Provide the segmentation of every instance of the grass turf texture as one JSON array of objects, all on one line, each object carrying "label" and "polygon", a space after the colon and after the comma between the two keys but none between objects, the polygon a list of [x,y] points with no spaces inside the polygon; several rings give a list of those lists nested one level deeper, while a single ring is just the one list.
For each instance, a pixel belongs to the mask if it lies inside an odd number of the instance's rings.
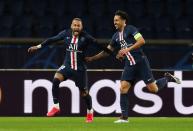
[{"label": "grass turf texture", "polygon": [[118,118],[112,117],[95,117],[94,122],[92,123],[85,123],[85,118],[81,117],[54,117],[50,118],[44,117],[0,117],[0,131],[32,131],[32,130],[37,131],[43,131],[41,130],[50,131],[164,131],[189,131],[193,130],[193,118],[183,118],[179,117],[171,118],[162,118],[156,117],[152,118],[148,117],[144,118],[138,117],[130,118],[130,122],[129,123],[115,124],[112,122]]}]

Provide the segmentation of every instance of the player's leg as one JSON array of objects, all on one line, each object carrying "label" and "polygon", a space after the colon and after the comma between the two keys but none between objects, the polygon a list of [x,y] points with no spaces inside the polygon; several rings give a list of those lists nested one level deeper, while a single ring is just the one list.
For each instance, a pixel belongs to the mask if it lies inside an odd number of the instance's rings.
[{"label": "player's leg", "polygon": [[129,88],[131,87],[131,83],[127,81],[121,81],[120,94],[121,92],[120,97],[120,103],[122,114],[122,119],[127,120],[128,118],[128,105],[129,107],[128,94]]},{"label": "player's leg", "polygon": [[153,93],[157,93],[159,89],[158,88],[157,84],[155,82],[151,82],[151,83],[146,84],[148,90]]},{"label": "player's leg", "polygon": [[88,91],[89,90],[81,90],[80,93],[81,91],[81,96],[84,100],[87,107],[87,111],[86,120],[87,123],[93,122],[94,114],[93,115],[94,112],[92,108],[92,99]]},{"label": "player's leg", "polygon": [[59,102],[58,98],[59,100],[59,87],[60,81],[61,83],[64,79],[64,78],[63,74],[62,74],[58,72],[56,72],[53,80],[52,90],[53,100],[54,104],[58,104]]},{"label": "player's leg", "polygon": [[141,76],[142,80],[144,80],[145,84],[146,82],[147,87],[150,92],[156,93],[163,88],[166,87],[166,86],[168,82],[175,82],[179,84],[180,82],[178,78],[174,76],[169,73],[165,73],[164,77],[161,78],[155,81],[155,80],[152,73],[150,66],[150,65],[147,58],[145,57],[143,57],[139,67],[139,69]]},{"label": "player's leg", "polygon": [[53,100],[54,104],[51,109],[47,114],[48,117],[55,116],[59,114],[60,113],[59,100],[58,101],[59,97],[59,86],[60,82],[64,80],[64,76],[60,73],[57,72],[57,74],[56,72],[53,80],[52,89]]},{"label": "player's leg", "polygon": [[78,71],[75,76],[75,82],[77,87],[79,87],[81,96],[84,100],[87,107],[87,113],[86,122],[92,122],[93,120],[93,114],[92,103],[92,99],[89,93],[87,86],[87,75],[86,71]]},{"label": "player's leg", "polygon": [[129,68],[125,68],[123,72],[121,77],[120,90],[120,103],[122,115],[121,115],[120,119],[115,121],[114,123],[124,123],[128,122],[128,115],[129,105],[128,92],[133,83],[133,82],[135,75],[135,67],[127,67]]},{"label": "player's leg", "polygon": [[131,83],[127,81],[123,80],[122,82],[121,80],[120,93],[120,103],[122,115],[121,115],[120,119],[115,121],[114,123],[127,123],[128,121],[128,111],[129,103],[128,96],[128,92],[131,86]]},{"label": "player's leg", "polygon": [[157,80],[155,82],[147,83],[147,87],[150,92],[156,93],[165,87],[166,87],[167,83],[170,82],[174,82],[178,84],[180,84],[180,80],[176,77],[172,75],[169,73],[165,73],[164,77]]},{"label": "player's leg", "polygon": [[90,95],[87,89],[85,90],[80,90],[81,97],[84,99],[87,107],[87,112],[93,112],[92,109],[92,100]]},{"label": "player's leg", "polygon": [[159,91],[165,87],[166,87],[167,83],[170,82],[174,82],[178,84],[180,84],[181,83],[179,79],[180,78],[178,78],[174,76],[169,73],[165,73],[164,75],[165,76],[159,79],[154,82],[147,84],[147,88],[152,92],[156,92],[155,93]]},{"label": "player's leg", "polygon": [[168,81],[167,77],[162,77],[164,78],[158,79],[156,82],[155,80],[152,73],[149,62],[146,56],[143,56],[138,68],[139,68],[140,73],[142,81],[143,79],[147,86],[147,89],[151,92],[156,93],[160,90],[165,87]]},{"label": "player's leg", "polygon": [[47,114],[47,116],[52,117],[50,116],[55,116],[60,113],[59,100],[59,86],[60,82],[64,81],[66,79],[64,75],[65,73],[65,66],[61,66],[55,74],[54,77],[52,84],[53,82],[52,87],[53,102],[54,104],[51,109]]}]

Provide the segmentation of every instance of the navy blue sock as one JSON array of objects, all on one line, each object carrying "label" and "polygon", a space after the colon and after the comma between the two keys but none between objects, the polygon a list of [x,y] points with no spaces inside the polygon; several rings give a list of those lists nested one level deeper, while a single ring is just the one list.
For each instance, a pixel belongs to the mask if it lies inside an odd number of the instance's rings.
[{"label": "navy blue sock", "polygon": [[56,78],[54,78],[53,81],[52,90],[53,100],[54,104],[55,104],[59,103],[59,99],[58,101],[59,95],[59,88],[60,80]]},{"label": "navy blue sock", "polygon": [[158,79],[156,83],[158,87],[158,90],[160,90],[166,86],[168,82],[168,78],[167,77],[163,77],[163,78]]},{"label": "navy blue sock", "polygon": [[87,109],[90,110],[92,109],[92,100],[90,95],[89,94],[85,96],[83,96],[83,100],[84,99],[87,106]]},{"label": "navy blue sock", "polygon": [[127,119],[128,117],[128,104],[129,106],[128,101],[128,93],[124,94],[121,94],[120,99],[120,103],[122,114],[123,119]]}]

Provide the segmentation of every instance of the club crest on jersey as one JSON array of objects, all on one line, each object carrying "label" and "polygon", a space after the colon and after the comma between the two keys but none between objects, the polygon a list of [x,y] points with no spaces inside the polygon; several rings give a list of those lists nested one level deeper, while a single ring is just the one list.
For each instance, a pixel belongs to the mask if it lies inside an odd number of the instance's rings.
[{"label": "club crest on jersey", "polygon": [[79,40],[82,42],[86,39],[83,37]]},{"label": "club crest on jersey", "polygon": [[69,38],[71,37],[66,37],[67,40],[71,39]]}]

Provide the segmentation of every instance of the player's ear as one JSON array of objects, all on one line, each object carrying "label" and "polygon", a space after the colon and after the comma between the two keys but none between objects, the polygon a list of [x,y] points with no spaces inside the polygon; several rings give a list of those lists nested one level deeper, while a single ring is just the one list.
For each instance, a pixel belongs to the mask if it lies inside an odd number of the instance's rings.
[{"label": "player's ear", "polygon": [[72,20],[71,25],[71,30],[73,26],[73,21],[75,20]]},{"label": "player's ear", "polygon": [[126,20],[124,20],[124,24],[126,27]]},{"label": "player's ear", "polygon": [[82,26],[82,30],[84,28],[83,23],[81,24]]}]

